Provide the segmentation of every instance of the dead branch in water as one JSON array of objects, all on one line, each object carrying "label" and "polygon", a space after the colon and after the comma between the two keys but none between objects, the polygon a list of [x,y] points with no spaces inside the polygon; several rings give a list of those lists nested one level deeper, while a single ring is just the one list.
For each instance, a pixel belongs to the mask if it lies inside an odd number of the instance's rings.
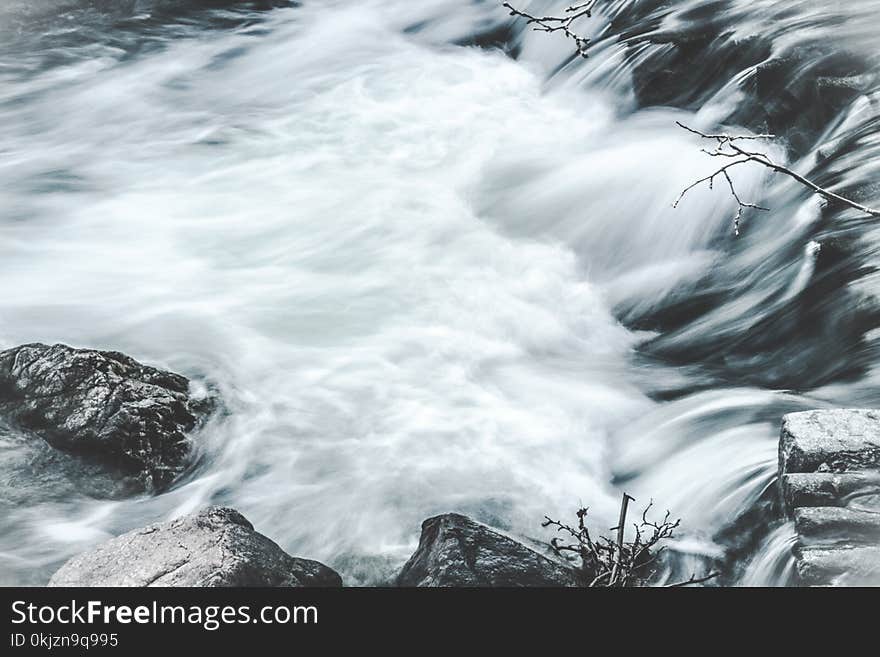
[{"label": "dead branch in water", "polygon": [[514,7],[509,2],[503,2],[503,6],[509,10],[511,16],[517,16],[526,19],[527,24],[532,26],[534,30],[551,33],[556,32],[561,32],[568,38],[575,42],[578,53],[584,58],[588,57],[587,51],[590,43],[590,39],[582,36],[571,29],[573,24],[578,19],[592,17],[592,11],[599,0],[588,0],[572,5],[566,8],[564,16],[535,16]]},{"label": "dead branch in water", "polygon": [[[568,538],[552,538],[551,543],[552,550],[559,556],[567,560],[575,559],[580,561],[578,571],[581,584],[586,587],[635,587],[648,585],[657,572],[657,564],[666,547],[659,544],[674,537],[674,531],[680,526],[680,520],[670,521],[669,510],[660,522],[649,520],[648,515],[653,505],[653,500],[642,512],[641,521],[633,524],[635,535],[632,541],[625,541],[625,527],[628,505],[634,498],[624,493],[621,505],[619,525],[611,530],[617,530],[616,539],[602,536],[594,539],[586,526],[587,508],[582,508],[577,511],[578,522],[576,528],[547,517],[541,526],[554,528]],[[693,574],[690,579],[665,586],[680,587],[703,583],[717,577],[719,573],[711,573],[700,578]]]},{"label": "dead branch in water", "polygon": [[744,143],[753,141],[775,139],[774,135],[765,134],[755,135],[708,134],[690,127],[680,122],[676,122],[679,127],[704,139],[714,141],[714,148],[700,150],[711,157],[730,160],[711,174],[694,182],[683,190],[673,205],[676,209],[688,191],[704,183],[708,183],[709,188],[714,189],[715,178],[723,177],[738,207],[734,220],[734,233],[739,236],[740,221],[746,209],[769,210],[769,208],[741,200],[729,172],[732,168],[753,162],[790,177],[826,199],[837,202],[871,216],[880,217],[880,211],[865,206],[820,186],[789,168],[775,162],[764,152],[746,149]]}]

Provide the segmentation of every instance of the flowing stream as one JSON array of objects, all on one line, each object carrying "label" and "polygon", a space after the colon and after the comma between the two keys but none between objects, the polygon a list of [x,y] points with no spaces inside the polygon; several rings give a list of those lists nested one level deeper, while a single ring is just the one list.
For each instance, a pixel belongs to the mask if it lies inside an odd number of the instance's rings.
[{"label": "flowing stream", "polygon": [[[723,188],[697,188],[674,210],[679,191],[717,165],[675,121],[712,129],[717,121],[746,125],[762,108],[744,91],[757,63],[798,55],[789,77],[810,76],[839,43],[871,75],[876,68],[880,1],[606,2],[581,28],[595,37],[589,60],[572,56],[572,44],[559,36],[526,32],[496,2],[460,0],[332,0],[261,2],[11,0],[0,9],[0,348],[38,341],[111,349],[185,374],[220,395],[225,409],[198,432],[199,465],[171,491],[160,496],[106,500],[88,492],[89,471],[10,429],[0,428],[0,584],[43,584],[63,560],[110,536],[212,503],[233,505],[287,551],[333,565],[350,585],[386,582],[414,550],[423,518],[452,510],[541,541],[544,514],[567,519],[583,503],[600,529],[614,525],[622,491],[683,519],[668,576],[721,567],[725,584],[778,585],[788,583],[791,531],[772,507],[779,420],[785,412],[810,408],[876,405],[880,232],[854,211],[824,207],[794,182],[746,167],[735,176],[739,193],[772,209],[746,214],[739,239],[732,234],[736,204]],[[767,146],[774,155],[837,190],[858,190],[864,203],[879,205],[880,131],[874,87],[819,118],[798,107],[790,150],[778,142]],[[725,34],[688,61],[680,98],[666,85],[639,89],[639,71],[670,53],[668,44],[643,36],[687,29]],[[537,13],[560,4],[523,1]]]}]

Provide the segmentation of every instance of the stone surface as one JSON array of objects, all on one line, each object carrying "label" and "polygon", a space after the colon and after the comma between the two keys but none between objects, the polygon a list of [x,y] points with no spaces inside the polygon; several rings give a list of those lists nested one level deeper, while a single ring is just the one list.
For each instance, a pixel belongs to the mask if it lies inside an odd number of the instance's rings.
[{"label": "stone surface", "polygon": [[14,425],[40,437],[57,449],[92,457],[134,476],[145,491],[163,490],[186,468],[191,446],[186,434],[210,408],[210,401],[194,399],[189,392],[189,381],[183,376],[144,365],[118,352],[76,349],[63,345],[30,344],[0,352],[0,414]]},{"label": "stone surface", "polygon": [[782,501],[786,511],[793,519],[797,539],[793,552],[798,580],[803,585],[846,586],[880,585],[880,470],[880,411],[861,409],[835,409],[792,413],[783,418],[779,447],[779,477]]},{"label": "stone surface", "polygon": [[781,480],[784,506],[790,510],[801,507],[845,506],[859,499],[880,494],[880,472],[853,472],[849,473],[795,473],[784,475]]},{"label": "stone surface", "polygon": [[171,521],[156,524],[124,534],[71,559],[56,572],[49,582],[49,586],[86,586],[135,587],[158,586],[181,587],[233,587],[256,586],[287,587],[341,587],[341,578],[336,572],[319,562],[290,556],[271,540],[255,531],[250,522],[232,508],[211,507],[198,513]]},{"label": "stone surface", "polygon": [[398,587],[559,587],[574,586],[576,582],[574,573],[571,569],[488,527],[459,514],[445,514],[424,520],[418,549],[404,566],[397,579]]},{"label": "stone surface", "polygon": [[796,509],[794,515],[795,529],[803,544],[814,542],[822,542],[826,544],[841,542],[848,544],[855,542],[873,542],[880,545],[880,513],[836,507],[808,507]]},{"label": "stone surface", "polygon": [[880,586],[880,547],[865,546],[861,547],[838,548],[818,547],[801,547],[795,549],[796,569],[801,583],[811,586]]},{"label": "stone surface", "polygon": [[880,411],[857,409],[835,409],[792,413],[783,417],[779,451],[780,474],[824,471],[835,472],[855,471],[880,466]]}]

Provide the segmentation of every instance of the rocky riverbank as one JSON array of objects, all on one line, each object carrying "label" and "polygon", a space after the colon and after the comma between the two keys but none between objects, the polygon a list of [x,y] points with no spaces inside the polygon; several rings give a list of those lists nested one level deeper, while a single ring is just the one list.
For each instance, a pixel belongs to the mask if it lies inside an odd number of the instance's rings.
[{"label": "rocky riverbank", "polygon": [[[248,520],[233,508],[209,507],[193,514],[126,533],[68,560],[51,578],[49,586],[147,586],[214,587],[268,586],[287,587],[337,587],[342,585],[341,575],[320,562],[289,555],[270,539],[256,531]],[[424,521],[418,549],[390,584],[402,587],[575,587],[575,574],[569,567],[502,533],[458,514],[445,514]]]},{"label": "rocky riverbank", "polygon": [[[216,407],[215,399],[196,393],[187,377],[143,364],[121,353],[32,343],[0,352],[0,418],[33,437],[69,454],[105,466],[109,474],[139,483],[141,492],[161,493],[193,464],[192,430]],[[785,514],[793,520],[797,541],[793,551],[798,583],[805,585],[880,585],[880,411],[835,409],[793,413],[783,417],[779,445],[779,492]],[[234,509],[210,506],[192,514],[125,533],[70,559],[51,578],[51,586],[342,586],[342,577],[323,563],[287,554]],[[577,586],[575,571],[544,548],[452,512],[424,520],[418,548],[389,584],[406,587]]]},{"label": "rocky riverbank", "polygon": [[68,561],[50,580],[49,586],[129,586],[230,587],[260,586],[281,587],[328,587],[341,586],[342,580],[338,573],[319,562],[290,556],[271,540],[254,530],[250,522],[234,509],[219,507],[210,507],[194,514],[129,532],[96,547]]},{"label": "rocky riverbank", "polygon": [[[73,348],[66,345],[27,344],[0,352],[0,417],[35,440],[43,440],[53,448],[98,467],[129,485],[129,491],[157,494],[169,489],[194,462],[193,431],[217,405],[211,397],[196,393],[187,377],[146,365],[118,352]],[[51,577],[50,586],[341,586],[342,578],[332,569],[316,561],[292,556],[259,532],[236,509],[208,507],[189,515],[127,532],[70,559]],[[417,551],[391,583],[401,586],[574,586],[573,570],[540,550],[456,513],[426,519]]]}]

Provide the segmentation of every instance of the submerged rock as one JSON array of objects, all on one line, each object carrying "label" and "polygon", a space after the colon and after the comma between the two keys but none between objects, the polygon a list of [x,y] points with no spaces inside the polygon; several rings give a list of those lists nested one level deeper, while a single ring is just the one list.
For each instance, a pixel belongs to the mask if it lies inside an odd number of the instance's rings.
[{"label": "submerged rock", "polygon": [[51,578],[48,586],[107,586],[234,587],[257,586],[286,587],[338,587],[343,583],[339,574],[319,562],[290,556],[267,537],[255,531],[250,522],[234,509],[222,507],[210,507],[197,513],[168,522],[154,524],[122,535],[68,561]]},{"label": "submerged rock", "polygon": [[162,491],[186,468],[192,445],[185,435],[210,408],[210,401],[194,399],[189,392],[189,381],[183,376],[144,365],[119,352],[75,349],[65,345],[29,344],[0,352],[0,414],[14,425],[40,437],[55,448],[72,453],[89,456],[134,475],[139,486],[148,491]]},{"label": "submerged rock", "polygon": [[418,548],[397,577],[397,586],[411,587],[568,587],[577,585],[574,570],[488,527],[459,514],[446,514],[424,520]]},{"label": "submerged rock", "polygon": [[869,60],[857,52],[845,50],[840,44],[821,44],[798,44],[769,56],[757,66],[743,82],[744,101],[730,118],[730,122],[746,124],[757,132],[783,135],[794,156],[798,157],[810,152],[818,140],[858,96],[871,93],[877,81]]}]

